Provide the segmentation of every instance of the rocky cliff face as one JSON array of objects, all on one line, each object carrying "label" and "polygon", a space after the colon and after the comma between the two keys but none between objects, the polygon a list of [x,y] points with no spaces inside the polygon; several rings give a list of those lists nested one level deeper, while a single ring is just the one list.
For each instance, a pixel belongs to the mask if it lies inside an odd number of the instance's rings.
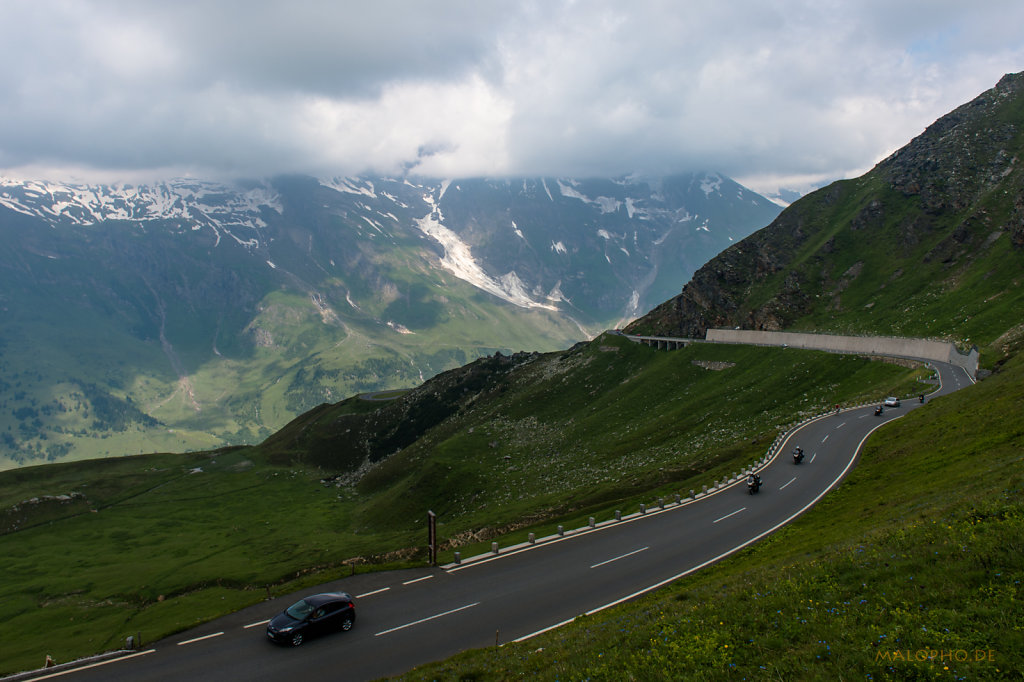
[{"label": "rocky cliff face", "polygon": [[933,309],[929,296],[939,290],[961,292],[967,300],[985,300],[1006,288],[995,275],[1019,268],[1024,236],[1024,143],[1024,74],[1006,75],[995,87],[935,122],[926,131],[859,179],[837,182],[794,203],[770,225],[729,248],[700,268],[679,294],[629,326],[628,331],[702,338],[708,328],[725,326],[770,330],[792,328],[896,334],[955,334],[979,327],[984,311],[970,305],[956,313]]},{"label": "rocky cliff face", "polygon": [[962,211],[974,205],[983,194],[998,187],[1019,163],[1017,141],[1024,121],[1010,115],[1015,103],[1024,95],[1024,73],[1004,76],[995,87],[939,119],[920,136],[879,164],[875,170],[894,189],[908,196],[916,196],[924,213],[935,214],[945,211]]}]

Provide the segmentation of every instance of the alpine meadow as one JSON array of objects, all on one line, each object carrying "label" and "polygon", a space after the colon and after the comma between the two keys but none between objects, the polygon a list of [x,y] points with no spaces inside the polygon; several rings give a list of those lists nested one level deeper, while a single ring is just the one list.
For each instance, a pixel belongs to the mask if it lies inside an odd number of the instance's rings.
[{"label": "alpine meadow", "polygon": [[[520,240],[537,254],[530,274],[496,266],[487,276],[505,297],[524,296],[537,305],[491,307],[465,280],[441,269],[455,293],[443,301],[420,281],[419,235],[386,231],[382,208],[364,229],[400,243],[406,266],[388,271],[366,251],[348,262],[395,284],[387,309],[368,309],[373,296],[341,281],[323,300],[299,283],[240,306],[257,317],[210,316],[196,340],[170,322],[189,315],[186,297],[153,305],[153,290],[135,285],[138,306],[116,333],[167,343],[118,345],[125,352],[180,357],[185,372],[162,379],[165,387],[203,365],[194,390],[211,391],[228,360],[210,361],[217,326],[236,335],[217,353],[251,359],[280,346],[243,346],[242,341],[297,333],[315,354],[326,348],[312,328],[351,291],[353,304],[340,318],[352,345],[368,344],[382,324],[418,333],[438,344],[426,380],[377,386],[349,383],[347,398],[325,390],[332,359],[263,357],[258,383],[277,399],[253,398],[237,414],[275,403],[283,426],[261,433],[254,419],[219,430],[217,448],[26,465],[0,472],[0,596],[7,609],[0,630],[0,672],[8,673],[120,649],[129,635],[151,642],[266,600],[361,573],[425,565],[426,511],[437,513],[440,562],[551,534],[711,484],[759,459],[795,423],[833,409],[930,393],[933,372],[921,362],[852,354],[701,342],[709,329],[730,328],[937,339],[980,351],[979,383],[933,400],[874,432],[838,489],[774,534],[670,585],[522,641],[473,650],[407,671],[401,680],[1018,679],[1024,667],[1024,505],[1021,498],[1024,444],[1024,74],[1019,72],[951,112],[863,176],[830,184],[793,203],[753,234],[720,244],[711,258],[622,328],[625,333],[699,340],[671,352],[636,343],[616,330],[572,344],[572,329],[626,321],[632,294],[681,264],[652,266],[630,279],[615,266],[623,229],[589,245],[620,298],[584,295],[588,278],[564,279],[549,267],[561,251],[508,230],[488,240],[501,212],[472,205],[471,196],[522,189],[593,220],[633,216],[623,184],[497,182],[433,188],[435,224],[474,209],[459,240],[491,244],[493,262]],[[305,236],[264,264],[258,277],[310,283],[314,260],[302,260]],[[330,190],[310,179],[291,179],[323,200],[400,203],[375,183]],[[440,319],[472,340],[446,346],[426,329]],[[148,412],[122,392],[117,413],[145,425]],[[714,185],[689,177],[683,185],[708,198]],[[395,366],[429,352],[393,350]],[[110,284],[109,308],[132,287]],[[254,442],[222,444],[245,426]],[[306,403],[295,397],[307,380],[317,385]],[[299,317],[295,301],[326,306]],[[654,233],[634,241],[656,254]],[[195,299],[228,287],[209,281]],[[510,336],[506,330],[532,325],[531,335]],[[495,327],[485,338],[469,318]],[[517,345],[547,335],[544,348]],[[298,229],[280,224],[279,243]],[[49,253],[39,231],[34,249]]]}]

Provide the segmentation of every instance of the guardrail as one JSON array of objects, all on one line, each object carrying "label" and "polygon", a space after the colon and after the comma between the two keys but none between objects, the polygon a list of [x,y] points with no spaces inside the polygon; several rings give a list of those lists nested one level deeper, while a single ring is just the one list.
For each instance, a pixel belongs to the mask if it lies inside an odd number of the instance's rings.
[{"label": "guardrail", "polygon": [[[964,367],[963,362],[954,362],[947,357],[928,357],[935,354],[948,356],[955,353],[959,358],[972,358],[976,373],[978,353],[976,347],[965,357],[953,344],[919,339],[900,339],[889,337],[846,337],[785,332],[752,332],[748,330],[709,330],[705,340],[696,339],[629,335],[617,330],[613,332],[634,341],[662,349],[674,350],[693,343],[728,343],[781,346],[795,345],[790,342],[799,342],[801,348],[841,352],[904,356],[919,359],[933,359]],[[530,532],[526,541],[502,548],[498,542],[492,542],[490,552],[463,559],[457,550],[454,554],[454,561],[441,567],[447,569],[582,533],[665,509],[666,505],[677,506],[691,503],[721,491],[744,480],[750,473],[757,473],[773,461],[792,432],[809,422],[838,412],[829,410],[795,422],[783,428],[763,456],[748,466],[709,485],[702,485],[701,490],[690,489],[689,494],[675,493],[668,504],[663,496],[649,507],[646,503],[640,503],[638,512],[623,516],[621,510],[615,510],[613,518],[599,522],[592,516],[586,526],[568,530],[559,525],[555,534],[539,538]],[[841,411],[862,408],[876,403],[872,402],[845,407]],[[918,355],[888,352],[895,349],[901,351],[911,350]],[[858,343],[849,343],[850,338]],[[809,345],[817,341],[817,346]]]},{"label": "guardrail", "polygon": [[[538,545],[552,542],[644,516],[650,513],[658,513],[668,508],[690,504],[722,491],[745,480],[749,474],[759,472],[769,465],[781,452],[783,445],[793,432],[812,421],[838,413],[834,409],[810,416],[786,426],[776,437],[763,456],[729,476],[717,480],[710,485],[702,485],[701,490],[689,489],[689,495],[675,492],[669,500],[664,496],[657,498],[652,504],[640,503],[638,511],[624,516],[620,510],[616,510],[612,518],[598,522],[594,516],[589,517],[587,525],[567,530],[560,524],[554,534],[539,538],[533,533],[529,533],[526,541],[502,547],[499,542],[493,541],[489,552],[479,554],[463,559],[459,551],[454,551],[454,561],[440,567],[446,570],[502,555],[516,552]],[[878,404],[874,401],[841,408],[840,412],[863,408]]]}]

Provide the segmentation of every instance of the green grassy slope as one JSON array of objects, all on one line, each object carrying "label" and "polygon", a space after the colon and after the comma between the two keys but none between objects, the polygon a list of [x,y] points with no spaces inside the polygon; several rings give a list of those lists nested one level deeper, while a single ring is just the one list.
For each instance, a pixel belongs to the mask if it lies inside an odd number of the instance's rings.
[{"label": "green grassy slope", "polygon": [[[717,566],[657,593],[517,646],[475,652],[409,675],[429,679],[849,679],[1018,679],[1022,668],[1020,584],[1024,572],[1020,460],[1024,446],[1024,368],[1020,257],[1024,250],[1024,175],[999,145],[1021,145],[1021,101],[1002,95],[963,109],[879,168],[885,171],[835,185],[791,206],[770,229],[732,248],[699,272],[681,297],[644,318],[652,331],[678,332],[687,301],[713,301],[729,324],[866,333],[933,335],[983,346],[983,363],[995,372],[980,385],[937,400],[875,433],[851,477],[796,523]],[[466,552],[504,532],[507,538],[650,501],[653,495],[698,488],[757,458],[785,425],[832,404],[919,393],[922,370],[867,359],[782,349],[700,345],[661,354],[612,335],[562,352],[487,358],[456,368],[380,406],[348,401],[304,413],[259,447],[0,472],[0,597],[15,617],[0,625],[0,662],[14,670],[56,652],[60,660],[111,647],[139,630],[147,641],[260,599],[265,593],[313,584],[346,573],[350,565],[422,560],[422,519],[426,508],[441,513],[441,536]],[[996,116],[976,130],[969,114],[985,108]],[[1006,83],[1024,91],[1024,76]],[[993,147],[972,156],[974,143]]]},{"label": "green grassy slope", "polygon": [[996,372],[982,384],[941,399],[874,434],[860,464],[840,488],[794,524],[735,557],[649,597],[518,645],[474,653],[407,675],[411,679],[509,679],[524,676],[546,679],[1019,679],[1024,666],[1020,581],[1024,576],[1024,509],[1021,502],[1024,384],[1021,259],[1024,254],[1024,174],[1018,161],[1024,145],[1024,74],[1012,74],[987,92],[934,123],[926,132],[861,178],[835,183],[793,204],[766,228],[731,247],[700,269],[679,295],[626,328],[635,333],[701,337],[707,328],[717,326],[940,338],[982,348],[982,365]]},{"label": "green grassy slope", "polygon": [[850,680],[946,680],[1019,679],[1024,666],[1024,540],[1024,414],[1024,356],[1015,356],[1000,373],[976,386],[934,401],[879,431],[867,444],[859,464],[840,487],[792,525],[715,566],[650,595],[519,644],[470,652],[402,676],[410,680],[506,680],[523,678],[550,680]]},{"label": "green grassy slope", "polygon": [[[392,527],[401,518],[417,518],[416,510],[429,508],[448,518],[472,517],[476,527],[452,523],[451,533],[473,532],[479,537],[488,528],[500,528],[523,516],[579,514],[649,487],[683,484],[690,477],[736,459],[751,461],[764,452],[781,426],[847,399],[859,400],[901,375],[900,391],[912,392],[915,374],[884,363],[818,353],[796,356],[784,350],[698,345],[670,353],[660,353],[611,335],[593,343],[521,366],[485,400],[475,401],[371,472],[359,483],[359,492],[380,503],[369,503],[362,518]],[[706,369],[722,362],[725,369]]]},{"label": "green grassy slope", "polygon": [[[484,354],[526,348],[543,352],[564,347],[587,333],[569,322],[544,311],[529,311],[493,300],[452,276],[447,283],[447,308],[431,324],[416,328],[408,315],[389,313],[412,327],[389,329],[372,317],[388,310],[342,311],[343,317],[325,317],[306,295],[274,291],[260,302],[260,311],[250,323],[250,335],[256,341],[250,354],[217,354],[201,361],[182,360],[187,376],[179,377],[156,341],[143,342],[73,302],[59,319],[76,321],[75,353],[65,349],[66,330],[50,328],[52,316],[23,314],[17,331],[26,337],[0,341],[0,469],[24,465],[161,451],[204,450],[228,444],[259,442],[311,407],[365,391],[414,386],[436,373],[462,365]],[[38,310],[52,310],[66,304],[53,300],[36,302]],[[216,346],[216,339],[208,339],[203,346]]]},{"label": "green grassy slope", "polygon": [[[2,672],[35,666],[49,653],[61,661],[117,646],[129,634],[141,632],[146,642],[283,591],[346,575],[352,568],[423,559],[422,526],[426,509],[437,511],[448,558],[457,545],[464,552],[505,531],[527,532],[588,514],[634,508],[657,490],[684,491],[710,482],[763,454],[781,425],[836,402],[918,392],[923,371],[868,359],[789,350],[700,345],[668,354],[608,335],[565,352],[520,357],[518,362],[478,361],[471,370],[450,372],[393,401],[378,403],[356,399],[322,407],[298,420],[265,445],[186,455],[149,455],[0,471],[0,596],[12,617],[0,624]],[[413,404],[432,405],[442,393],[453,397],[445,413],[423,422],[412,443],[358,479],[362,459],[308,459],[310,450],[288,446],[304,434],[336,423],[342,431],[369,419],[380,434],[404,424]]]},{"label": "green grassy slope", "polygon": [[1024,172],[1018,160],[1024,151],[1024,73],[1005,77],[998,86],[943,117],[914,140],[860,178],[836,182],[795,202],[768,226],[722,252],[694,274],[679,296],[667,301],[627,327],[628,331],[645,334],[702,337],[708,326],[939,338],[957,343],[965,349],[978,344],[984,364],[1000,357],[1007,338],[1018,339],[1024,331],[1018,312],[1024,308],[1022,265],[1024,250]]}]

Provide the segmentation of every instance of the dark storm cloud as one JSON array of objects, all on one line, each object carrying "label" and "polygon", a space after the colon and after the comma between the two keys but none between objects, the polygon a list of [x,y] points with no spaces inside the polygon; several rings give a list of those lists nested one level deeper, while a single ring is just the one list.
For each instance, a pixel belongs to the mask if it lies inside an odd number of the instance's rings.
[{"label": "dark storm cloud", "polygon": [[156,4],[140,9],[137,2],[121,4],[120,13],[145,13],[147,22],[159,25],[165,40],[176,47],[183,75],[198,86],[219,79],[247,90],[295,92],[342,98],[377,97],[385,83],[432,78],[441,73],[447,79],[463,77],[487,60],[493,41],[493,33],[509,13],[500,3],[470,2],[411,3],[399,0],[380,0],[362,3],[329,1],[267,2],[180,2]]}]

